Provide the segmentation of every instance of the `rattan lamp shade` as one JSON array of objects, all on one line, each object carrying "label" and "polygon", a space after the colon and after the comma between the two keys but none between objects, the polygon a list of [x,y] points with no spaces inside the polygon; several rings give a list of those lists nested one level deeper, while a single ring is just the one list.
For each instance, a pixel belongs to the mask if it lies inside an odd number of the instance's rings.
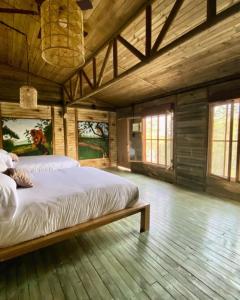
[{"label": "rattan lamp shade", "polygon": [[81,11],[75,0],[45,0],[41,6],[41,35],[42,41],[42,58],[48,63],[55,66],[66,68],[77,68],[84,64],[85,60],[83,26],[83,16]]},{"label": "rattan lamp shade", "polygon": [[27,86],[22,86],[20,89],[20,107],[23,108],[29,109],[33,109],[37,108],[37,91],[34,87],[25,85]]}]

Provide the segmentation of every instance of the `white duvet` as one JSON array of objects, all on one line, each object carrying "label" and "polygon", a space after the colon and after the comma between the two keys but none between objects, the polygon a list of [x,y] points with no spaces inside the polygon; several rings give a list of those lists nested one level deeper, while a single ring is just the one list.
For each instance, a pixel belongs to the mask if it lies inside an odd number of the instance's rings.
[{"label": "white duvet", "polygon": [[138,188],[134,184],[123,178],[104,171],[88,167],[76,167],[72,168],[51,172],[45,172],[32,174],[33,188],[23,189],[18,189],[19,204],[15,215],[13,219],[6,222],[0,221],[0,247],[5,247],[39,237],[86,221],[109,213],[123,209],[134,204],[138,199]]},{"label": "white duvet", "polygon": [[39,156],[25,156],[19,157],[19,161],[15,163],[15,168],[30,172],[38,172],[51,171],[75,167],[75,166],[79,166],[79,162],[66,156],[54,155],[41,155]]}]

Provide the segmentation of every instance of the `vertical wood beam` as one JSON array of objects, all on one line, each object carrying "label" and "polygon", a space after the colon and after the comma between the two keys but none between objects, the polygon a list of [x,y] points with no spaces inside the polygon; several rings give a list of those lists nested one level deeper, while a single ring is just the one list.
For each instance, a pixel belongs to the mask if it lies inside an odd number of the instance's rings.
[{"label": "vertical wood beam", "polygon": [[92,63],[93,69],[93,87],[96,88],[97,86],[97,68],[96,61],[96,57],[93,57]]},{"label": "vertical wood beam", "polygon": [[113,45],[112,41],[111,40],[108,46],[106,54],[101,68],[99,76],[97,83],[97,87],[99,87],[100,86],[102,82],[105,69],[110,55]]},{"label": "vertical wood beam", "polygon": [[117,78],[118,74],[118,48],[117,41],[116,37],[113,41],[113,74],[114,78]]},{"label": "vertical wood beam", "polygon": [[145,47],[145,55],[148,57],[150,57],[151,53],[152,43],[152,5],[150,4],[146,6],[146,12],[145,10],[146,16],[145,15],[146,21],[146,25],[145,23],[146,28],[146,32]]},{"label": "vertical wood beam", "polygon": [[184,1],[185,0],[176,0],[176,1],[165,22],[154,44],[152,49],[152,53],[155,53],[158,49],[160,45],[167,33],[175,18],[182,5]]},{"label": "vertical wood beam", "polygon": [[213,20],[217,13],[217,7],[216,0],[207,0],[207,21],[210,22]]},{"label": "vertical wood beam", "polygon": [[240,100],[239,102],[238,117],[238,137],[237,152],[237,166],[236,171],[237,177],[236,177],[238,182],[240,182]]},{"label": "vertical wood beam", "polygon": [[[228,180],[231,181],[231,176],[232,160],[232,146],[233,140],[232,142],[233,138],[233,127],[234,111],[234,101],[231,102],[231,107],[230,124],[230,131],[229,135],[230,133],[229,142],[229,149],[228,166]],[[228,107],[227,109],[227,116],[228,114]],[[227,127],[227,124],[226,125]],[[225,142],[226,144],[226,141]]]},{"label": "vertical wood beam", "polygon": [[53,143],[52,144],[53,148],[53,152],[54,156],[56,154],[55,152],[56,146],[55,131],[55,110],[54,106],[51,106],[51,114],[52,130],[52,139]]}]

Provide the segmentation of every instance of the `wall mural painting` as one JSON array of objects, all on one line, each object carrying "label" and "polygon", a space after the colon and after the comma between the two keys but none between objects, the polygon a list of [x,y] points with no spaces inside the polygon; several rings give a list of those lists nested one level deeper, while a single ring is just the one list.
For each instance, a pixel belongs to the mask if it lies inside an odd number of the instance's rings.
[{"label": "wall mural painting", "polygon": [[28,119],[6,118],[2,117],[2,125],[3,147],[7,152],[13,152],[20,156],[43,155],[47,155],[52,154],[52,124],[51,120],[41,119]]},{"label": "wall mural painting", "polygon": [[78,121],[78,156],[79,160],[90,159],[105,158],[109,157],[109,127],[108,123],[102,122],[82,121]]}]

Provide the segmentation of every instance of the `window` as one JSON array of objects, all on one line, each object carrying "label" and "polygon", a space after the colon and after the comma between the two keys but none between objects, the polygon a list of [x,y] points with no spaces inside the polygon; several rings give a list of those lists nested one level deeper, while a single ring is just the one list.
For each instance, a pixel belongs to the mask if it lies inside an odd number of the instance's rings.
[{"label": "window", "polygon": [[173,153],[173,112],[168,112],[155,116],[150,116],[143,119],[143,150],[144,161],[149,163],[158,164],[166,168],[172,167]]},{"label": "window", "polygon": [[240,101],[238,100],[232,100],[223,103],[213,104],[210,108],[210,146],[209,150],[210,154],[209,169],[209,173],[232,181],[239,181],[240,177],[239,171],[240,167],[239,157],[240,145]]}]

